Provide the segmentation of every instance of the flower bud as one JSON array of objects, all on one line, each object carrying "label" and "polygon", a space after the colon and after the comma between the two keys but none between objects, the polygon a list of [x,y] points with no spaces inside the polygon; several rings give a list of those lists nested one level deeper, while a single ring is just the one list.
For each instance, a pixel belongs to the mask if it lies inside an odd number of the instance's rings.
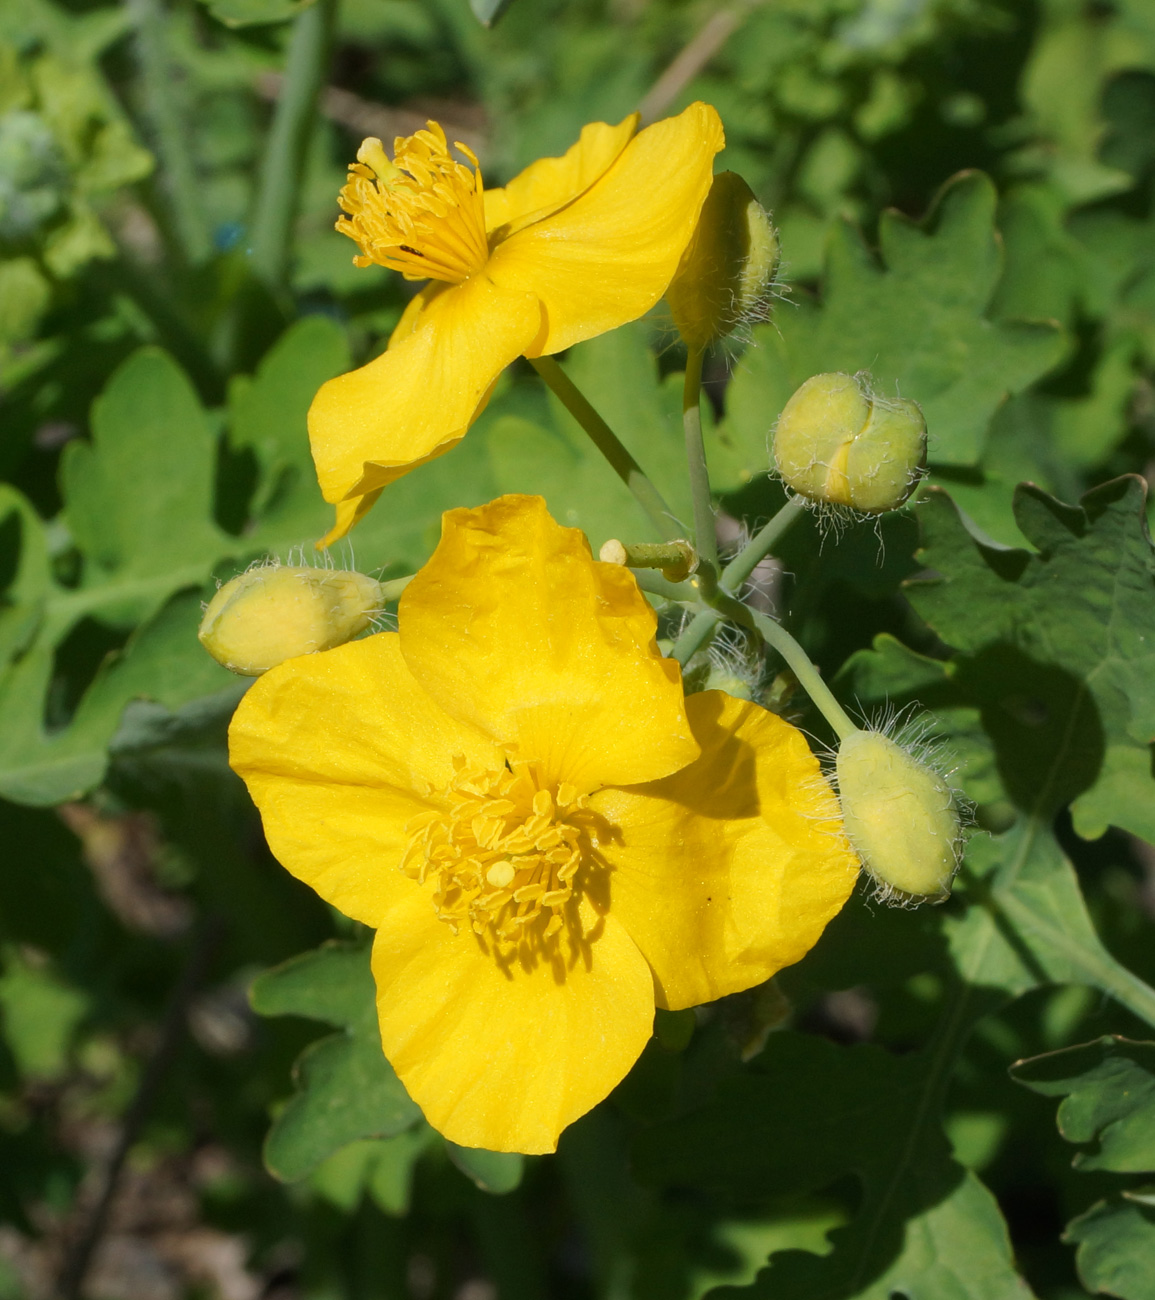
[{"label": "flower bud", "polygon": [[256,677],[286,659],[341,645],[365,630],[383,605],[381,583],[358,572],[268,565],[251,568],[222,586],[207,607],[198,634],[203,645],[216,660],[236,674]]},{"label": "flower bud", "polygon": [[811,377],[794,393],[780,416],[774,435],[774,452],[780,477],[796,492],[810,499],[874,514],[896,509],[907,500],[922,477],[926,456],[926,426],[920,407],[912,401],[880,399],[861,378],[839,373],[826,373]]},{"label": "flower bud", "polygon": [[693,236],[667,294],[675,324],[686,345],[700,350],[730,334],[739,324],[765,318],[765,302],[773,283],[779,260],[779,242],[773,225],[744,180],[734,173],[725,172],[715,176]]},{"label": "flower bud", "polygon": [[960,818],[954,794],[942,777],[889,738],[876,732],[858,731],[842,742],[835,764],[846,835],[882,894],[941,901],[948,896],[960,849]]}]

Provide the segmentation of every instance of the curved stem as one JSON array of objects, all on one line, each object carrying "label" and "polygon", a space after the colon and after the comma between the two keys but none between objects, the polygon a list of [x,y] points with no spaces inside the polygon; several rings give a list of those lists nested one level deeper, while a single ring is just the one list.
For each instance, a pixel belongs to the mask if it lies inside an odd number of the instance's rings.
[{"label": "curved stem", "polygon": [[696,548],[701,558],[716,570],[718,561],[715,518],[712,503],[708,469],[702,435],[700,405],[703,350],[691,345],[688,352],[683,391],[683,421],[687,463],[693,505]]},{"label": "curved stem", "polygon": [[732,594],[736,593],[761,561],[766,558],[793,524],[806,510],[805,500],[797,495],[790,498],[766,524],[754,535],[724,569],[721,579],[721,587]]},{"label": "curved stem", "polygon": [[[787,501],[779,511],[766,523],[730,562],[721,575],[720,588],[733,596],[753,572],[760,561],[770,554],[782,537],[805,510],[805,503],[797,496]],[[671,654],[683,667],[704,644],[723,617],[714,609],[703,609],[698,612],[677,639]]]},{"label": "curved stem", "polygon": [[293,23],[283,82],[261,168],[251,234],[251,265],[257,277],[274,290],[281,288],[287,276],[293,228],[304,173],[310,134],[317,114],[317,101],[327,72],[336,11],[336,0],[319,0],[298,14]]},{"label": "curved stem", "polygon": [[715,608],[735,621],[756,631],[785,661],[815,705],[841,740],[846,740],[859,730],[843,709],[802,647],[784,627],[773,619],[752,609],[722,591],[713,597]]},{"label": "curved stem", "polygon": [[604,420],[551,355],[527,359],[551,390],[588,435],[635,498],[662,537],[669,541],[680,540],[685,532],[656,487]]},{"label": "curved stem", "polygon": [[699,610],[677,638],[671,651],[671,655],[683,668],[706,643],[713,632],[722,620],[722,615],[713,609],[705,608]]}]

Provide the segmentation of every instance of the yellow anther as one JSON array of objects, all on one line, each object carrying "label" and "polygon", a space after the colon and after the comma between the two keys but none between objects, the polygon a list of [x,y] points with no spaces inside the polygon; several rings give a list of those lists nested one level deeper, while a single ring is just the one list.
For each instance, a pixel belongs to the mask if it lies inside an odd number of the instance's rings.
[{"label": "yellow anther", "polygon": [[581,865],[582,811],[587,800],[570,785],[557,792],[543,785],[537,765],[519,761],[490,772],[481,771],[455,757],[453,780],[441,791],[431,790],[428,797],[441,806],[411,819],[407,824],[409,841],[401,867],[412,879],[432,884],[431,901],[438,916],[457,932],[458,922],[467,922],[472,932],[500,943],[541,942],[557,933],[563,924],[560,914],[573,894],[573,881]]},{"label": "yellow anther", "polygon": [[452,283],[462,283],[486,264],[489,253],[485,224],[483,186],[476,158],[465,149],[473,169],[452,158],[441,126],[431,121],[425,130],[394,141],[394,157],[390,161],[379,138],[364,139],[338,200],[346,215],[337,220],[337,230],[353,239],[361,252],[353,260],[359,265],[380,264],[399,271],[409,279],[434,279]]}]

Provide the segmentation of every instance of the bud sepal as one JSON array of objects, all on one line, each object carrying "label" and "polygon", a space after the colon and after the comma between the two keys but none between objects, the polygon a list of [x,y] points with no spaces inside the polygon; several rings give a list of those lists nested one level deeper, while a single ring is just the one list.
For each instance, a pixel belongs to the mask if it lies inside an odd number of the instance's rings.
[{"label": "bud sepal", "polygon": [[833,372],[815,375],[802,384],[786,404],[773,433],[773,452],[779,475],[788,487],[810,501],[872,516],[899,508],[908,500],[925,474],[927,431],[921,408],[914,401],[884,398],[872,391],[868,376]]},{"label": "bud sepal", "polygon": [[256,565],[222,585],[207,606],[197,635],[203,646],[219,663],[240,676],[258,676],[289,658],[337,647],[366,631],[385,605],[383,585],[371,577],[351,571],[265,563]]},{"label": "bud sepal", "polygon": [[859,730],[842,740],[836,757],[836,773],[846,835],[877,888],[876,895],[881,901],[903,904],[946,901],[960,859],[963,842],[960,800],[943,775],[913,749],[878,731]]}]

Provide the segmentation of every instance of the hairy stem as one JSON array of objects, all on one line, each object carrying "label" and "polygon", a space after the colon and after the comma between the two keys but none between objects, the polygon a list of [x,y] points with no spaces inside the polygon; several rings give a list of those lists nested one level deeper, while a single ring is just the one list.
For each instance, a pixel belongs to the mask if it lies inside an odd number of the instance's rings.
[{"label": "hairy stem", "polygon": [[287,276],[294,218],[297,210],[310,135],[317,112],[318,97],[327,73],[337,0],[317,0],[294,18],[284,77],[261,167],[251,233],[251,263],[254,273],[273,290],[282,288]]},{"label": "hairy stem", "polygon": [[673,513],[651,480],[598,413],[551,356],[529,358],[530,363],[590,438],[633,495],[661,536],[669,542],[681,539],[683,532]]}]

